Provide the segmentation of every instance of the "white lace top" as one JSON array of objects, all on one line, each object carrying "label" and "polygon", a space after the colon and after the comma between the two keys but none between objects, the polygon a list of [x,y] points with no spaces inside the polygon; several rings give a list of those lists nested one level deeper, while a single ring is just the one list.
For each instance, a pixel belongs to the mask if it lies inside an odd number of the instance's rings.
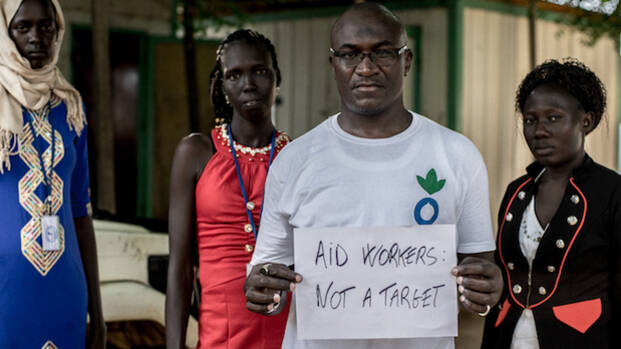
[{"label": "white lace top", "polygon": [[[543,229],[539,222],[535,212],[535,196],[533,196],[523,215],[519,232],[519,238],[520,248],[523,254],[529,263],[529,267],[532,266],[540,241],[547,227]],[[538,341],[536,328],[532,310],[528,309],[524,309],[514,330],[512,340],[511,349],[539,349],[539,345]]]}]

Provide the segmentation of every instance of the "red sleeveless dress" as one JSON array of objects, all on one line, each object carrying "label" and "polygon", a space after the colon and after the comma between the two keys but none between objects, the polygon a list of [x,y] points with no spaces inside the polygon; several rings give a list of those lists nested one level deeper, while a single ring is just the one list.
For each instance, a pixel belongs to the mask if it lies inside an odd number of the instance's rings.
[{"label": "red sleeveless dress", "polygon": [[[221,125],[212,130],[211,135],[216,151],[205,167],[196,185],[195,195],[201,300],[199,322],[199,349],[207,348],[252,349],[281,348],[289,309],[284,309],[279,315],[269,317],[247,311],[243,286],[246,276],[246,266],[250,261],[255,244],[253,232],[246,226],[249,222],[234,163],[230,149],[227,125]],[[268,169],[270,146],[262,148],[250,148],[235,143],[236,153],[249,202],[254,202],[254,207],[251,211],[258,230],[265,181]],[[277,132],[274,157],[291,139],[285,134]]]}]

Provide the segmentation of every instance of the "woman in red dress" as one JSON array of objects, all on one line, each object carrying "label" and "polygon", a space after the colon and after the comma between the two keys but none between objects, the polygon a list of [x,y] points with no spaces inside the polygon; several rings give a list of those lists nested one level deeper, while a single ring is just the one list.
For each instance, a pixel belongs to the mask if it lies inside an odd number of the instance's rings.
[{"label": "woman in red dress", "polygon": [[289,136],[274,129],[271,119],[271,110],[281,78],[273,46],[268,39],[255,31],[243,29],[230,34],[218,48],[216,65],[211,74],[211,98],[219,125],[212,130],[210,135],[197,133],[185,137],[177,147],[172,166],[169,217],[170,257],[166,303],[166,332],[168,349],[185,348],[185,337],[194,275],[192,261],[193,238],[197,240],[201,291],[198,348],[280,348],[288,312],[284,311],[277,316],[267,317],[247,311],[243,289],[247,266],[253,253],[261,212],[265,179],[272,160],[289,141]]}]

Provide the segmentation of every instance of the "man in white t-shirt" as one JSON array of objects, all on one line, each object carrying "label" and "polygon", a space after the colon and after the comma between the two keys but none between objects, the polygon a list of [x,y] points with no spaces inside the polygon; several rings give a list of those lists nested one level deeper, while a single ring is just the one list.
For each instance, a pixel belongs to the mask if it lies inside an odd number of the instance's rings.
[{"label": "man in white t-shirt", "polygon": [[[245,287],[248,310],[264,314],[277,313],[286,293],[278,290],[293,290],[303,277],[290,269],[293,262],[293,228],[413,226],[428,224],[455,224],[457,229],[457,247],[460,263],[452,271],[456,278],[461,302],[466,309],[485,315],[499,299],[502,286],[501,272],[492,261],[494,246],[489,209],[487,173],[481,156],[472,143],[465,137],[404,108],[402,98],[402,82],[410,67],[412,55],[406,46],[407,40],[403,24],[386,8],[374,3],[363,3],[352,7],[337,20],[332,29],[330,60],[341,98],[341,113],[333,116],[286,147],[271,166],[266,184],[264,206],[259,235]],[[292,304],[282,348],[453,348],[453,338],[384,339],[362,340],[297,340],[295,308]]]}]

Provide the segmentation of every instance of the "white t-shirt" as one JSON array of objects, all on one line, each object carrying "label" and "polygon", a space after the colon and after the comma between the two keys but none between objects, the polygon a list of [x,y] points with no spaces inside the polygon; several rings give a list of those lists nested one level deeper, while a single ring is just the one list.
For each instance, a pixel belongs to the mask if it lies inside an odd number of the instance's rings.
[{"label": "white t-shirt", "polygon": [[[379,139],[360,138],[345,132],[338,124],[336,114],[284,148],[271,166],[266,183],[264,206],[258,240],[251,264],[270,262],[292,265],[294,261],[293,240],[293,229],[300,227],[377,227],[410,226],[421,223],[457,224],[457,251],[466,254],[495,250],[489,205],[487,172],[480,153],[467,138],[413,112],[413,122],[406,130],[392,137]],[[345,340],[297,340],[295,303],[292,303],[282,348],[402,348],[449,349],[454,347],[452,338]],[[437,204],[437,213],[430,204],[416,210],[417,203],[426,198],[432,198]]]}]

